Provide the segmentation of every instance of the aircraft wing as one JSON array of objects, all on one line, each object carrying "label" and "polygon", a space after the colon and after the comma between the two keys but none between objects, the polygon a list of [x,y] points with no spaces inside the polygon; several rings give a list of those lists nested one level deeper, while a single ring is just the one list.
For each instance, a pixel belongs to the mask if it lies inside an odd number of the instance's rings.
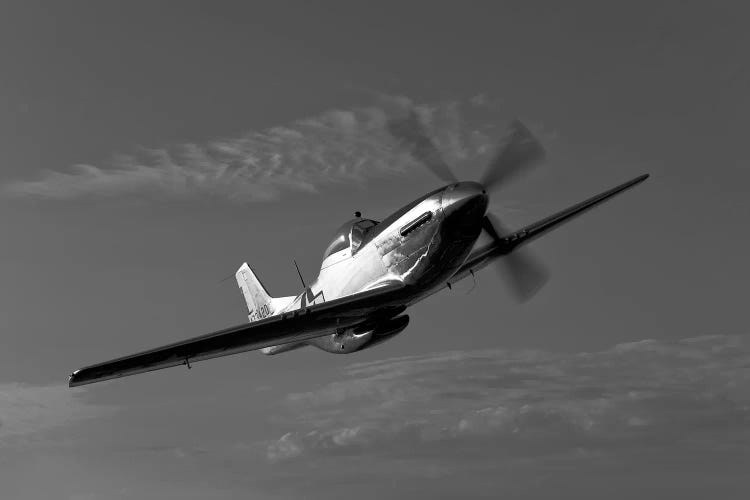
[{"label": "aircraft wing", "polygon": [[650,174],[644,174],[576,204],[510,234],[500,237],[497,241],[475,250],[467,259],[463,265],[448,282],[452,284],[462,279],[471,273],[485,266],[493,260],[508,254],[518,247],[528,243],[578,216],[624,191],[646,180]]},{"label": "aircraft wing", "polygon": [[75,371],[70,377],[68,386],[73,387],[125,376],[181,365],[189,366],[195,362],[275,345],[301,341],[334,333],[335,329],[353,326],[371,317],[397,308],[405,303],[404,285],[397,282],[346,297],[329,301],[254,322],[225,329],[212,333],[86,367]]}]

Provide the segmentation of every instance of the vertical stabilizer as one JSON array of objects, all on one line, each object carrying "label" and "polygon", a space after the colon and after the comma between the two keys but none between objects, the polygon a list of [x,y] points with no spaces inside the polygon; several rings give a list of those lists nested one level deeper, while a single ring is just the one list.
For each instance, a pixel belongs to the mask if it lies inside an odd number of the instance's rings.
[{"label": "vertical stabilizer", "polygon": [[275,298],[270,296],[251,268],[245,262],[236,272],[236,278],[238,285],[242,292],[246,302],[248,310],[248,318],[251,323],[279,313],[288,305],[293,301],[295,297],[283,297]]}]

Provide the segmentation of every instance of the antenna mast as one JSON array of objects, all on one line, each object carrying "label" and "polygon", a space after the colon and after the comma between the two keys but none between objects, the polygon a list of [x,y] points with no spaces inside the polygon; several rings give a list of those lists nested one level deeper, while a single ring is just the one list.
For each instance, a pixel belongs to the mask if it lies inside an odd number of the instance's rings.
[{"label": "antenna mast", "polygon": [[294,264],[298,274],[303,286],[303,290],[307,288],[305,282],[301,273],[299,267],[296,262],[297,261],[293,259]]}]

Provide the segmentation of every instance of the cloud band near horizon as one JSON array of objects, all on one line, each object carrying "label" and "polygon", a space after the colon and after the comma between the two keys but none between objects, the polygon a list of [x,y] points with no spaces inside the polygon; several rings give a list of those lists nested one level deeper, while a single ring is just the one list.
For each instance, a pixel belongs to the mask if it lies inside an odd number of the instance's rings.
[{"label": "cloud band near horizon", "polygon": [[616,461],[633,449],[649,449],[670,455],[733,452],[739,454],[750,452],[750,347],[746,337],[715,335],[670,342],[651,340],[621,344],[602,352],[574,353],[496,350],[437,353],[352,365],[335,381],[309,392],[290,394],[286,399],[289,432],[267,446],[267,458],[273,462],[309,457],[376,455],[404,459],[449,454],[453,460],[543,460],[551,457],[557,460],[604,459]]}]

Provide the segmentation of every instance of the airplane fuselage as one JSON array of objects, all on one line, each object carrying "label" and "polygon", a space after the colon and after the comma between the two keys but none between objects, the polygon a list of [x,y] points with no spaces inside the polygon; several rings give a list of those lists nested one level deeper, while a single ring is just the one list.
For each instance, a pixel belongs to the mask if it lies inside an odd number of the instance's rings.
[{"label": "airplane fuselage", "polygon": [[[465,261],[480,234],[489,199],[480,184],[472,182],[461,182],[449,185],[425,195],[397,211],[376,225],[370,221],[356,219],[342,226],[325,255],[317,279],[280,312],[287,312],[382,286],[397,281],[405,285],[409,305],[433,293],[434,289],[443,286]],[[340,332],[308,342],[324,350],[340,353],[353,352],[373,340],[373,332],[365,329]],[[263,352],[273,354],[299,347],[287,344]],[[387,332],[382,335],[399,333]]]}]

